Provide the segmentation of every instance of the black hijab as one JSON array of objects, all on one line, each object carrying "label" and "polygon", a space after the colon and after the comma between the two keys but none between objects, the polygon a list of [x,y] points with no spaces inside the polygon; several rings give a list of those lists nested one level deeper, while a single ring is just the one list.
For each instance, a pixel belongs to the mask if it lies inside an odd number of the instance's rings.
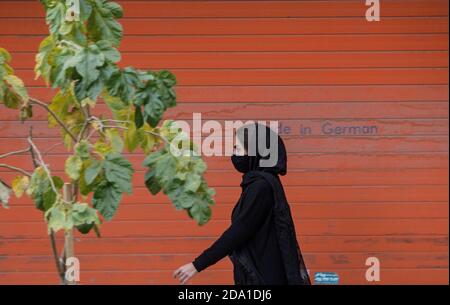
[{"label": "black hijab", "polygon": [[[274,206],[273,210],[274,220],[274,224],[277,232],[278,244],[286,275],[287,283],[292,285],[311,284],[296,236],[295,228],[290,209],[279,175],[285,175],[287,172],[287,155],[285,146],[281,138],[275,131],[264,125],[256,123],[253,126],[249,125],[245,125],[239,128],[237,132],[237,138],[243,145],[248,155],[235,155],[231,156],[232,162],[236,169],[244,174],[242,179],[241,186],[244,187],[262,178],[271,185],[274,195]],[[270,166],[265,165],[263,160],[272,160],[275,154],[275,162],[268,162]],[[260,142],[265,139],[266,147]],[[243,256],[244,261],[249,260]]]},{"label": "black hijab", "polygon": [[257,171],[268,172],[277,175],[285,175],[287,171],[287,156],[285,146],[280,136],[270,128],[261,124],[256,123],[254,124],[248,124],[241,127],[237,130],[237,138],[241,144],[242,143],[247,154],[245,155],[232,155],[232,162],[236,169],[244,174],[250,171]]}]

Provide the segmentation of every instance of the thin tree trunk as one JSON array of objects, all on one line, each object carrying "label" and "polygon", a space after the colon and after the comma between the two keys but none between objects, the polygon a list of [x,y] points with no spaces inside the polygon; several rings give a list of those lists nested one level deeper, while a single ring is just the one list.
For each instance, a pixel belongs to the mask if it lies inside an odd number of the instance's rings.
[{"label": "thin tree trunk", "polygon": [[[74,257],[74,246],[73,235],[73,231],[72,229],[65,232],[64,254],[64,263],[67,268],[66,262],[68,258],[70,258]],[[68,202],[73,202],[73,198],[74,192],[73,184],[69,183],[65,183],[64,185],[63,192],[64,200]],[[77,281],[71,281],[67,280],[67,274],[66,276],[66,284],[71,285],[75,285]],[[67,273],[67,269],[66,267],[66,271]]]}]

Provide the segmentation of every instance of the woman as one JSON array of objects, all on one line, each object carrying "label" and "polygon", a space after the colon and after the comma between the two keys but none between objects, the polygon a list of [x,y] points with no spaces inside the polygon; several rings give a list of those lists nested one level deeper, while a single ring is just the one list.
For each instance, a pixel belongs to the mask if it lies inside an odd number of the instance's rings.
[{"label": "woman", "polygon": [[[241,183],[242,193],[232,212],[231,225],[215,242],[191,263],[182,266],[174,272],[174,276],[184,284],[197,273],[214,264],[228,255],[233,263],[234,271],[234,281],[236,285],[251,284],[269,284],[273,285],[292,284],[310,284],[310,280],[297,242],[295,230],[291,214],[279,176],[287,173],[287,157],[285,147],[281,137],[268,127],[260,124],[242,126],[237,132],[238,143],[231,158],[234,168],[243,174]],[[268,153],[259,147],[265,136],[265,145],[261,146],[266,148],[271,136],[275,144],[268,147]],[[276,161],[274,166],[263,166],[264,160],[270,160],[275,156]]]}]

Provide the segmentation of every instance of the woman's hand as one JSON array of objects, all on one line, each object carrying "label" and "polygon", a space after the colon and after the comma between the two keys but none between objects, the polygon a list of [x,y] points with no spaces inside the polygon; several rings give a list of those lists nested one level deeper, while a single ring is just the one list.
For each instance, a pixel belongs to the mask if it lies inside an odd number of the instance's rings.
[{"label": "woman's hand", "polygon": [[191,262],[180,267],[176,270],[174,271],[173,275],[174,277],[179,279],[180,280],[180,284],[184,284],[197,273],[197,271],[193,264]]}]

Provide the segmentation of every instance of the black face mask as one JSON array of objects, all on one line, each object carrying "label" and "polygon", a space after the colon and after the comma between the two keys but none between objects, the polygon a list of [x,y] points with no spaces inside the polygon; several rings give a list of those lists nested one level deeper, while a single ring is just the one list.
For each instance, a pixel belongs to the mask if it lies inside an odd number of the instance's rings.
[{"label": "black face mask", "polygon": [[239,156],[241,155],[232,155],[231,158],[231,160],[236,170],[242,173],[245,173],[249,171],[250,169],[250,157],[247,155]]}]

